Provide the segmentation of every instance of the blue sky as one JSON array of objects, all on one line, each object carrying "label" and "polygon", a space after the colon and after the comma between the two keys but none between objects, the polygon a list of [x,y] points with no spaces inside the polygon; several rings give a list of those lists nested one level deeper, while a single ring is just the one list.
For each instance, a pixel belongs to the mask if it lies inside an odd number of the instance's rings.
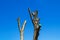
[{"label": "blue sky", "polygon": [[0,40],[20,40],[19,29],[18,31],[17,20],[16,20],[19,16],[21,20],[20,19],[21,23],[21,27],[25,19],[26,21],[27,19],[27,23],[25,27],[24,34],[24,40],[33,40],[33,32],[34,30],[33,25],[30,19],[30,17],[28,13],[28,10],[27,10],[29,6],[32,12],[33,11],[37,9],[39,14],[38,15],[39,19],[40,17],[40,21],[42,25],[39,37],[39,40],[60,40],[60,0],[0,0]]}]

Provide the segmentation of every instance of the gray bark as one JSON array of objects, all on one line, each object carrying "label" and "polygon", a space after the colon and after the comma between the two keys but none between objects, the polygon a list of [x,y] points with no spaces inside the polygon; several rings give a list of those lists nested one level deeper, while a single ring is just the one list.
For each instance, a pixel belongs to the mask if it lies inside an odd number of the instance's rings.
[{"label": "gray bark", "polygon": [[20,34],[20,40],[24,40],[24,30],[26,23],[26,19],[24,22],[21,29],[20,24],[20,18],[17,19],[18,23],[18,27]]}]

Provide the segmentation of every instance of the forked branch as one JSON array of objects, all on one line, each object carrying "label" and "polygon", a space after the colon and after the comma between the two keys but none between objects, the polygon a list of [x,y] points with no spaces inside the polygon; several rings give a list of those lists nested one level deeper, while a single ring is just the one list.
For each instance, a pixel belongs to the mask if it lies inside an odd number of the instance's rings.
[{"label": "forked branch", "polygon": [[20,33],[20,40],[24,40],[24,30],[26,23],[26,19],[24,22],[21,29],[20,24],[20,18],[17,19],[18,24],[18,28]]}]

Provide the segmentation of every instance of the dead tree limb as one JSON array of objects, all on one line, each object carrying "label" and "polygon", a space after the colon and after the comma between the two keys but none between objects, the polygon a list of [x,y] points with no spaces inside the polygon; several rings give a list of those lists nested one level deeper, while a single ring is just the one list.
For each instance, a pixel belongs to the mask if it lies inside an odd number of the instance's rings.
[{"label": "dead tree limb", "polygon": [[41,26],[39,23],[39,18],[37,17],[38,11],[36,10],[35,12],[31,12],[29,7],[28,10],[28,11],[32,22],[34,27],[34,33],[33,40],[38,40],[39,33]]},{"label": "dead tree limb", "polygon": [[26,23],[26,19],[24,22],[21,29],[20,24],[20,18],[17,19],[18,24],[18,28],[20,33],[20,40],[24,40],[24,30]]}]

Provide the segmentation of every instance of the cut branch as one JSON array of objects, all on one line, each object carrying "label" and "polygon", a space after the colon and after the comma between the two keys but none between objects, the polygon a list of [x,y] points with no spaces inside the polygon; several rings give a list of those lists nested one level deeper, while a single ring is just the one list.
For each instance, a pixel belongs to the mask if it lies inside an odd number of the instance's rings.
[{"label": "cut branch", "polygon": [[32,16],[30,8],[28,8],[28,11],[32,22],[33,24],[32,17]]},{"label": "cut branch", "polygon": [[21,27],[20,29],[20,18],[18,16],[17,20],[18,24],[18,28],[20,32]]},{"label": "cut branch", "polygon": [[25,26],[26,24],[26,20],[25,20],[22,26],[21,30],[24,31]]}]

